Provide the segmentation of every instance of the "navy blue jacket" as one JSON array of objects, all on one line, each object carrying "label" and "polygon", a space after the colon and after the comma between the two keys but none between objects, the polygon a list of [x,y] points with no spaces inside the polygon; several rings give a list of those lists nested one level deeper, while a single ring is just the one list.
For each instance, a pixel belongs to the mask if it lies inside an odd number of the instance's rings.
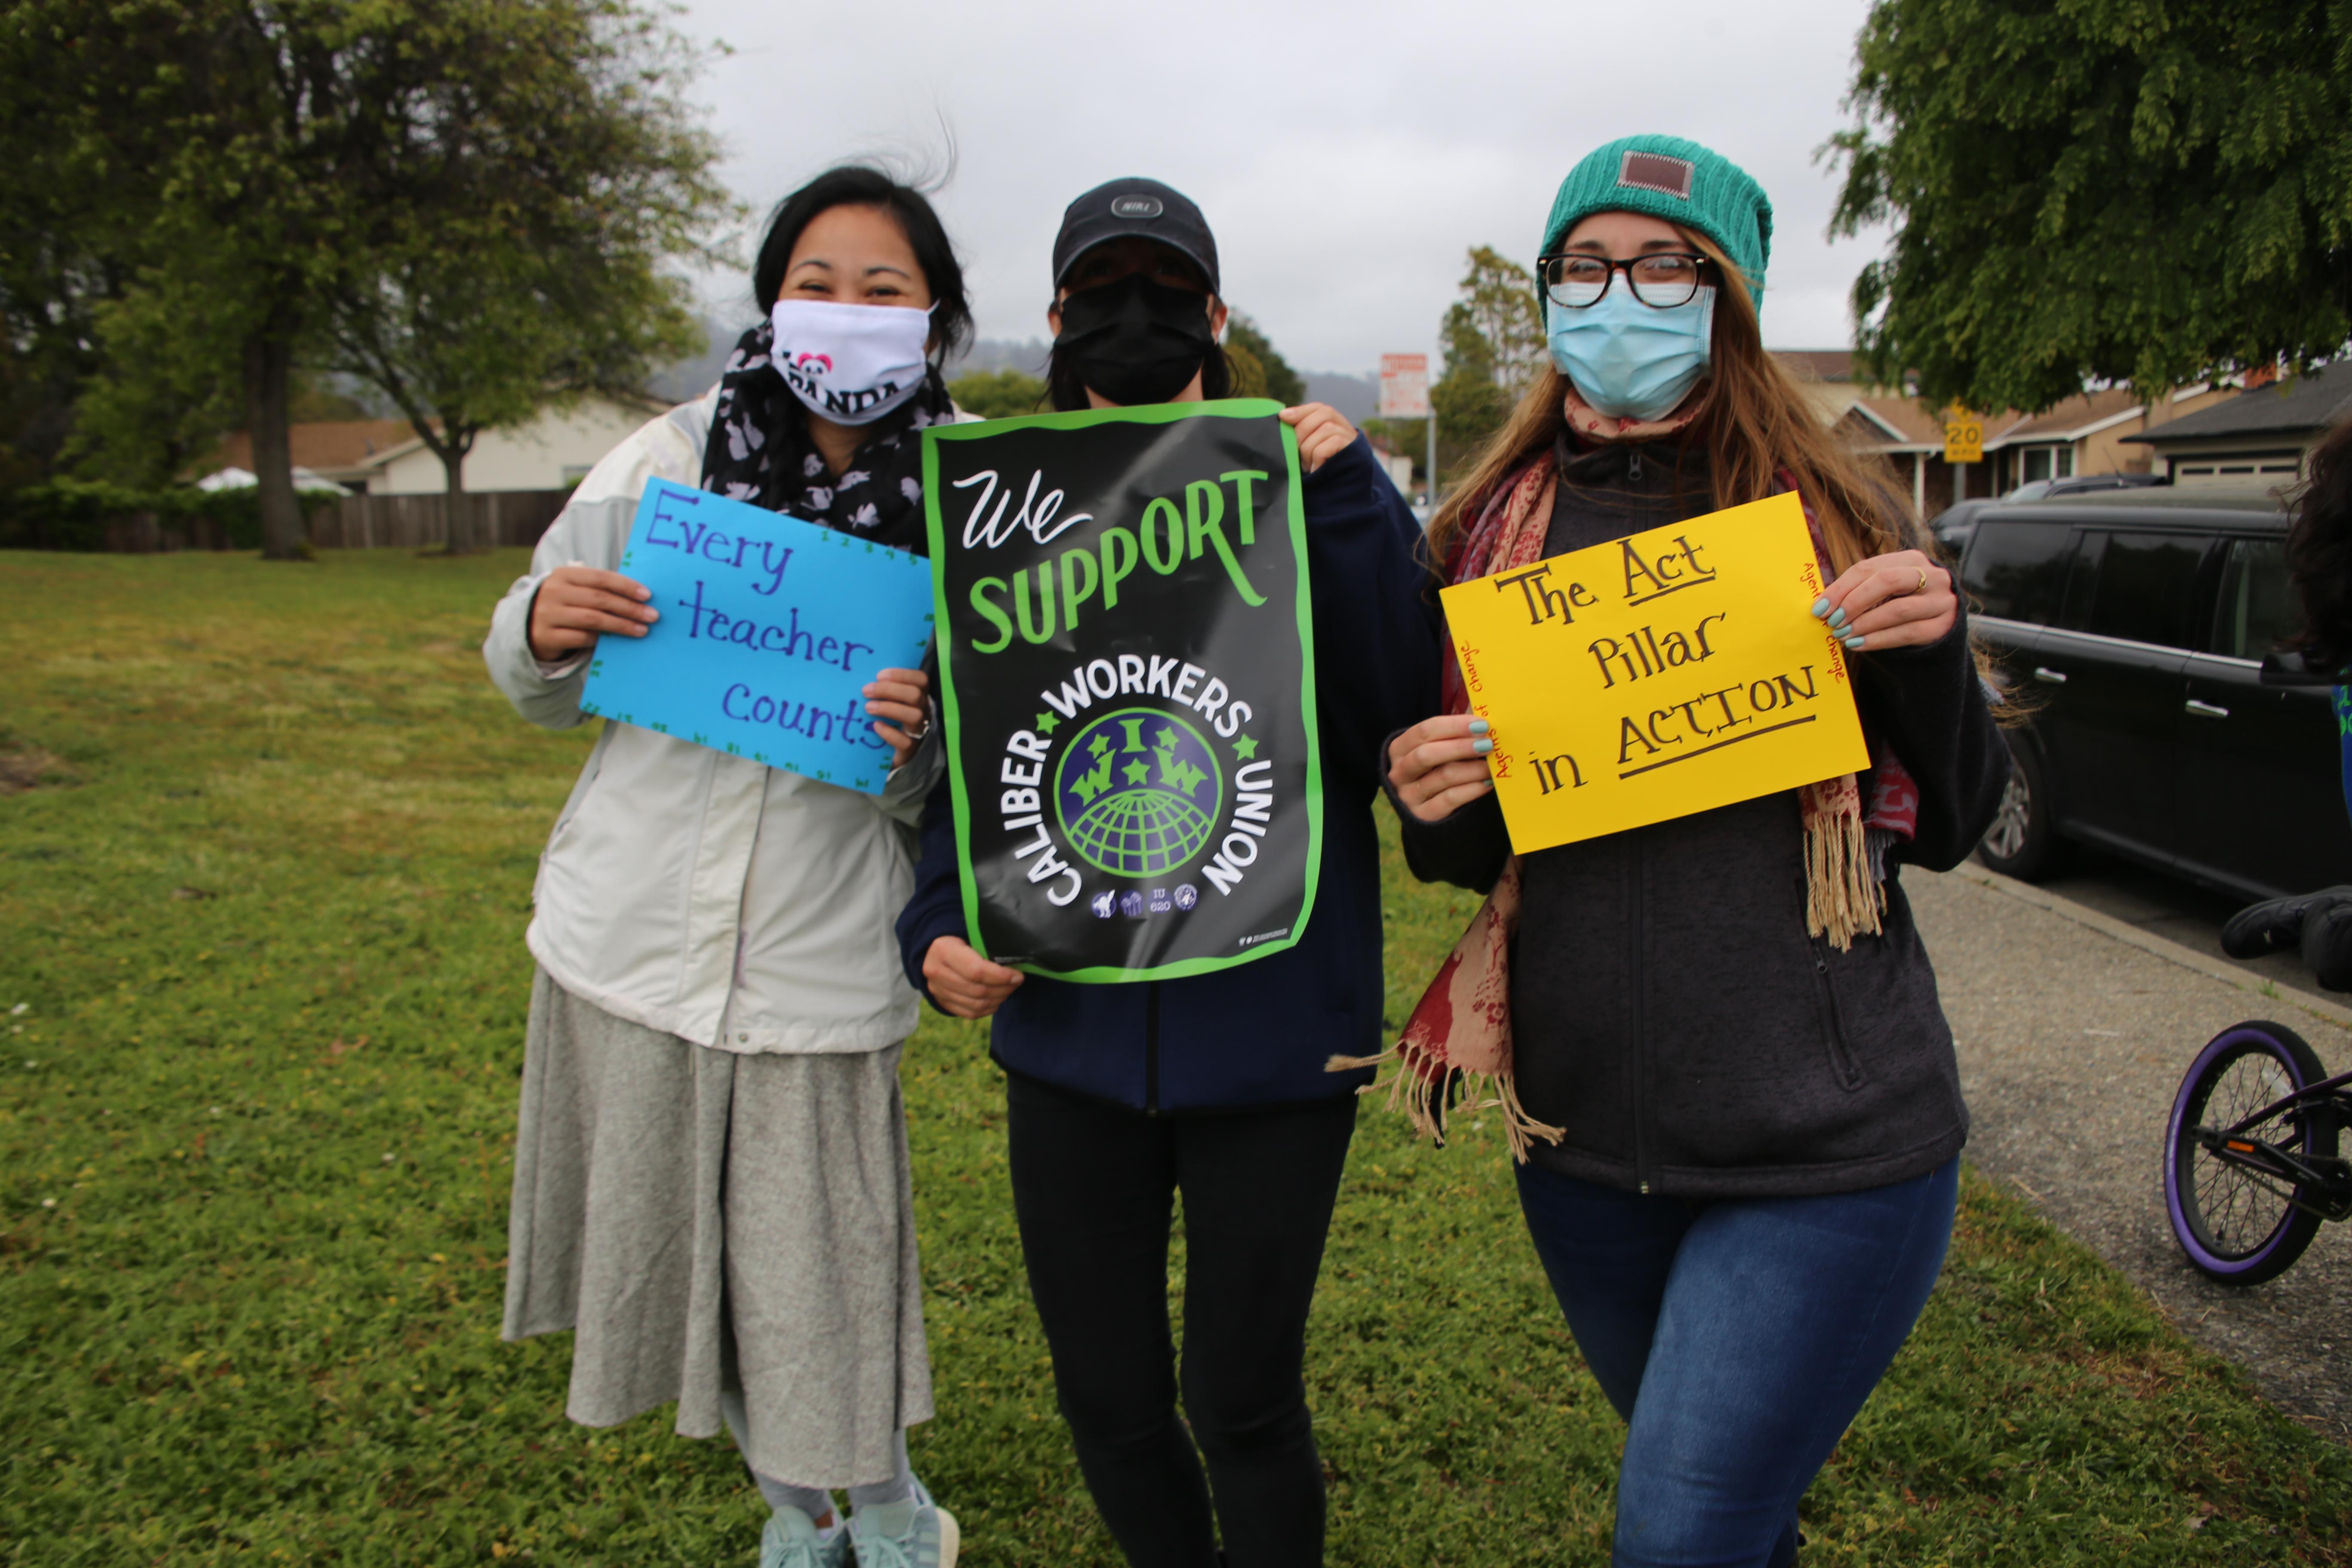
[{"label": "navy blue jacket", "polygon": [[[1190,1111],[1299,1103],[1354,1091],[1369,1075],[1325,1072],[1330,1055],[1370,1056],[1383,1047],[1381,887],[1372,806],[1381,784],[1377,763],[1386,736],[1438,710],[1440,618],[1433,586],[1418,560],[1419,527],[1361,437],[1302,481],[1314,628],[1325,835],[1319,879],[1307,931],[1291,949],[1210,974],[1132,984],[1079,984],[1030,975],[992,1018],[992,1055],[1006,1069],[1094,1098],[1148,1111]],[[926,804],[914,894],[897,927],[908,979],[924,992],[923,956],[940,936],[965,937],[949,787],[943,777]]]}]

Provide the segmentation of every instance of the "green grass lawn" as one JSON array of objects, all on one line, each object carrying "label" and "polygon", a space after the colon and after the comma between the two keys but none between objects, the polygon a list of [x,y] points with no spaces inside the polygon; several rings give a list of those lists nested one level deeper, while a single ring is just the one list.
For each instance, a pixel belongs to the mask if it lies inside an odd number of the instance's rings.
[{"label": "green grass lawn", "polygon": [[[662,1412],[602,1433],[563,1420],[568,1339],[499,1343],[509,1142],[530,965],[520,940],[536,854],[590,739],[523,725],[487,683],[476,647],[521,552],[450,561],[383,552],[268,567],[247,556],[0,556],[0,1561],[8,1563],[751,1563],[761,1511],[728,1445],[677,1439]],[[1809,1563],[2352,1563],[2352,1458],[2259,1403],[2242,1376],[2188,1344],[2119,1277],[1983,1182],[1970,1179],[1951,1261],[1922,1325],[1808,1500]],[[1619,1428],[1566,1334],[1523,1234],[1493,1128],[1435,1152],[1367,1107],[1330,1243],[1311,1340],[1308,1377],[1331,1484],[1334,1563],[1605,1563]],[[1074,1472],[1020,1268],[999,1131],[1002,1099],[980,1029],[929,1016],[905,1057],[940,1418],[915,1434],[917,1465],[964,1522],[971,1564],[1116,1563]],[[1393,1018],[1472,910],[1466,895],[1414,886],[1392,860],[1387,884]]]}]

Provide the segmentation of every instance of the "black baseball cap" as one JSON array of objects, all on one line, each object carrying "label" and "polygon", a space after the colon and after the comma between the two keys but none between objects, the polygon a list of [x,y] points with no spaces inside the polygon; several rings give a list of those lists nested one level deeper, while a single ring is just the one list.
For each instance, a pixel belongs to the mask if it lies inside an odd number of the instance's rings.
[{"label": "black baseball cap", "polygon": [[1203,271],[1211,294],[1220,293],[1220,278],[1215,241],[1199,208],[1191,200],[1164,184],[1146,178],[1131,177],[1110,181],[1080,195],[1067,206],[1053,248],[1054,277],[1057,288],[1082,254],[1108,241],[1133,236],[1162,243],[1196,263]]}]

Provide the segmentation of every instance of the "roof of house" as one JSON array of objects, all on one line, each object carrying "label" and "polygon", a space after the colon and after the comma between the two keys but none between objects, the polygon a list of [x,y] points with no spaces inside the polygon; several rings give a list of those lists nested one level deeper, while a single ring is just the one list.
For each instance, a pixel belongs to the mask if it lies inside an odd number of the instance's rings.
[{"label": "roof of house", "polygon": [[[426,444],[404,421],[399,426],[405,434],[405,438],[380,448],[355,466],[362,471],[380,469],[389,463],[425,447]],[[618,407],[631,408],[646,415],[658,415],[673,405],[647,394],[627,398],[603,396],[594,399]],[[544,416],[549,411],[542,409],[537,417]]]},{"label": "roof of house", "polygon": [[2178,440],[2273,434],[2299,435],[2325,429],[2352,413],[2352,363],[2340,362],[2297,377],[2257,387],[2125,440],[2147,443],[2168,443]]},{"label": "roof of house", "polygon": [[1845,417],[1860,421],[1874,439],[1870,444],[1899,449],[1931,447],[1940,452],[1945,439],[1941,419],[1921,407],[1917,400],[1896,395],[1856,397]]},{"label": "roof of house", "polygon": [[1780,349],[1769,352],[1801,379],[1822,382],[1850,382],[1853,380],[1853,351],[1849,349],[1823,350]]},{"label": "roof of house", "polygon": [[[2127,388],[2116,388],[2070,397],[2042,415],[2027,415],[2013,409],[1995,411],[1983,417],[1983,446],[1988,451],[2015,446],[2076,441],[2106,428],[2143,416],[2143,408]],[[1860,423],[1865,444],[1885,450],[1942,449],[1945,438],[1943,413],[1925,407],[1917,399],[1891,395],[1855,396],[1842,417]]]},{"label": "roof of house", "polygon": [[2038,416],[2011,416],[2015,421],[1995,434],[1993,422],[1988,421],[1987,446],[2080,439],[2098,430],[2141,416],[2143,405],[2129,387],[2117,387],[2069,397]]},{"label": "roof of house", "polygon": [[[349,474],[360,471],[373,456],[415,439],[415,430],[406,419],[293,423],[289,428],[292,464],[330,477],[339,472]],[[207,473],[226,468],[253,468],[251,434],[240,431],[224,440],[221,446],[197,467]]]}]

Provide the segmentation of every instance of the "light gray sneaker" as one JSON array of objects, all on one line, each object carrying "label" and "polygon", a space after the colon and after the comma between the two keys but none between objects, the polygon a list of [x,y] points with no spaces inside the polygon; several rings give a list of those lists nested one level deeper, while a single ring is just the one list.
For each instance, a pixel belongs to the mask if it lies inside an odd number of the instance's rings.
[{"label": "light gray sneaker", "polygon": [[759,1568],[849,1568],[853,1561],[849,1530],[835,1530],[829,1538],[823,1536],[808,1515],[799,1509],[787,1506],[774,1510],[763,1530]]},{"label": "light gray sneaker", "polygon": [[960,1551],[960,1531],[952,1515],[939,1506],[918,1479],[912,1500],[854,1511],[845,1536],[855,1542],[856,1568],[953,1568]]}]

